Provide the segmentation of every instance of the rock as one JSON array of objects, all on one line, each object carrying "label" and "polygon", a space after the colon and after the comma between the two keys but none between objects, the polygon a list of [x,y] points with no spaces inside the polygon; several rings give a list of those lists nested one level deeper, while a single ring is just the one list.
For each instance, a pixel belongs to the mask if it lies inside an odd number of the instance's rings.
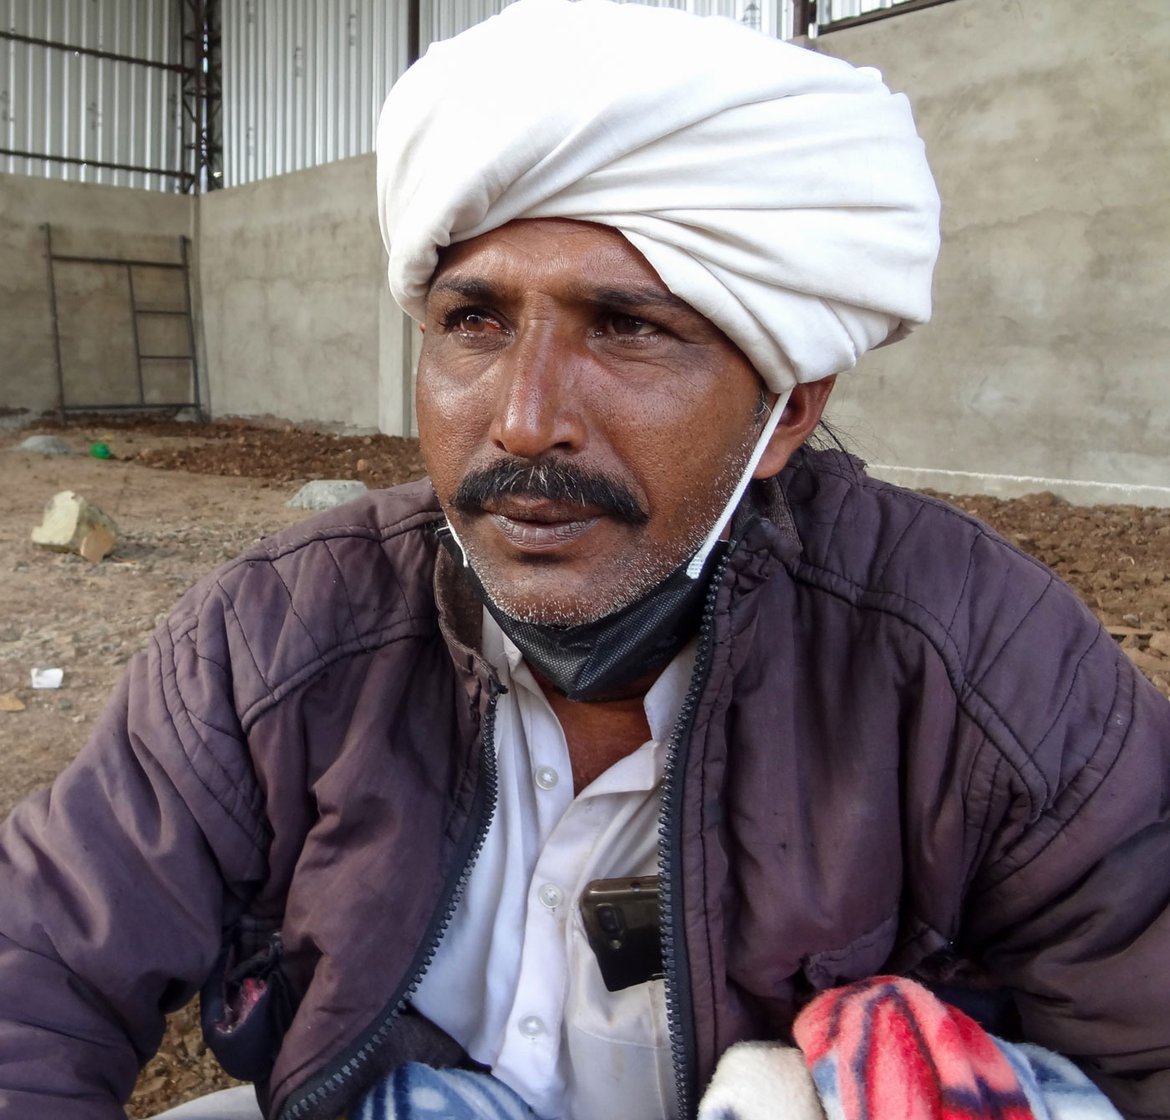
[{"label": "rock", "polygon": [[355,499],[368,491],[363,481],[343,479],[341,480],[316,480],[307,483],[285,504],[289,507],[310,510],[325,510]]},{"label": "rock", "polygon": [[1164,659],[1136,649],[1126,649],[1125,652],[1131,662],[1148,675],[1164,672],[1166,668],[1166,663]]},{"label": "rock", "polygon": [[199,410],[194,407],[189,407],[179,410],[174,417],[174,421],[180,423],[201,423],[203,418]]},{"label": "rock", "polygon": [[21,410],[6,411],[0,408],[0,431],[15,431],[32,424],[37,418],[33,413]]},{"label": "rock", "polygon": [[81,556],[92,563],[97,563],[111,552],[116,541],[115,535],[102,525],[95,525],[85,536],[78,547],[78,551]]},{"label": "rock", "polygon": [[1149,649],[1170,659],[1170,632],[1164,631],[1160,631],[1152,634],[1149,641]]},{"label": "rock", "polygon": [[0,712],[18,712],[26,710],[26,705],[13,693],[0,694]]},{"label": "rock", "polygon": [[38,546],[60,552],[77,552],[91,562],[97,562],[110,552],[117,541],[118,531],[114,522],[97,507],[72,491],[62,491],[55,495],[46,505],[42,524],[32,530],[31,539]]},{"label": "rock", "polygon": [[40,454],[46,456],[59,456],[72,454],[71,448],[57,437],[48,435],[31,435],[22,441],[17,447],[18,451]]},{"label": "rock", "polygon": [[33,667],[30,672],[32,689],[56,689],[62,686],[64,673],[60,667]]}]

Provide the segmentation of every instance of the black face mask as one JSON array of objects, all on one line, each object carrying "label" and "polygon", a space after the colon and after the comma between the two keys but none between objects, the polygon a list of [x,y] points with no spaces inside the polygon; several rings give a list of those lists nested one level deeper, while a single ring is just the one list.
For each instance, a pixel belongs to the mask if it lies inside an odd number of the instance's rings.
[{"label": "black face mask", "polygon": [[666,664],[697,631],[710,578],[727,545],[720,543],[713,548],[697,578],[690,578],[683,564],[639,600],[599,620],[575,626],[553,626],[520,621],[504,612],[491,599],[472,568],[467,564],[457,541],[449,530],[443,529],[440,537],[471,579],[490,614],[523,655],[526,661],[571,701],[603,700],[638,678]]}]

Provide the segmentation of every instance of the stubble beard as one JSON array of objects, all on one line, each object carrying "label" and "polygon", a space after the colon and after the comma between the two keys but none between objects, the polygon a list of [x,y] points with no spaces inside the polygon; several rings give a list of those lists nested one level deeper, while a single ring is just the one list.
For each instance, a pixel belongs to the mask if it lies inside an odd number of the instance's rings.
[{"label": "stubble beard", "polygon": [[[617,612],[644,597],[695,554],[724,508],[747,466],[755,446],[756,433],[749,433],[732,455],[727,458],[714,483],[705,489],[695,484],[684,500],[689,505],[693,504],[702,511],[688,525],[683,535],[668,549],[647,550],[632,561],[627,560],[614,586],[605,588],[604,597],[592,593],[582,596],[558,595],[556,590],[542,591],[536,601],[529,595],[517,594],[514,584],[503,579],[473,542],[461,540],[469,562],[485,591],[494,605],[515,620],[545,626],[568,627],[592,623]],[[555,565],[547,568],[549,583],[556,585]],[[607,561],[599,561],[599,566],[604,569]]]}]

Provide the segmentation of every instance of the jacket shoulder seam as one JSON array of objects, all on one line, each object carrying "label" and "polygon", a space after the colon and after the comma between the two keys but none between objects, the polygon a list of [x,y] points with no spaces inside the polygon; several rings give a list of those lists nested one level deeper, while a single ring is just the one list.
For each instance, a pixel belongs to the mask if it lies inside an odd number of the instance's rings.
[{"label": "jacket shoulder seam", "polygon": [[346,657],[371,653],[400,641],[422,638],[434,632],[435,627],[421,622],[418,618],[412,617],[375,631],[365,631],[352,638],[323,649],[319,654],[291,673],[284,675],[279,682],[268,685],[269,691],[249,704],[238,714],[246,734],[268,710],[298,688],[302,687]]},{"label": "jacket shoulder seam", "polygon": [[[928,605],[900,592],[867,587],[845,574],[801,558],[790,569],[795,580],[828,594],[836,596],[863,610],[871,610],[895,619],[919,634],[941,657],[960,709],[971,719],[1006,762],[1033,789],[1037,783],[1047,791],[1048,783],[1008,721],[971,678],[962,662],[959,647],[951,635],[950,628]],[[976,698],[999,725],[999,735],[984,715],[973,709],[971,698]],[[912,607],[936,624],[936,634],[913,617],[907,607]],[[1000,741],[1001,735],[1009,740],[1016,750],[1009,752]]]},{"label": "jacket shoulder seam", "polygon": [[[258,814],[241,815],[236,806],[216,792],[209,783],[196,759],[196,754],[202,754],[224,780],[227,788],[238,789],[236,781],[210,749],[205,739],[194,726],[197,721],[217,731],[214,725],[201,719],[188,705],[181,689],[174,651],[178,647],[172,647],[171,658],[160,658],[158,670],[162,692],[166,698],[167,719],[181,748],[180,753],[191,773],[210,798],[236,823],[255,846],[260,847],[265,837],[266,827]],[[176,705],[190,724],[188,737],[180,729]],[[170,695],[166,685],[168,680],[173,691]],[[228,735],[234,739],[237,734],[229,730]]]}]

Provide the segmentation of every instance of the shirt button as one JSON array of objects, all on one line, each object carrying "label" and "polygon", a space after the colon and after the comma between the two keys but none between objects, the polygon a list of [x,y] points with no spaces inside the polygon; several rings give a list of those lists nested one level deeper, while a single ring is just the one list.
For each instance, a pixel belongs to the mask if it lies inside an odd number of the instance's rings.
[{"label": "shirt button", "polygon": [[541,790],[551,790],[558,784],[559,776],[554,768],[546,766],[542,766],[536,769],[534,777],[535,783]]},{"label": "shirt button", "polygon": [[521,1034],[529,1038],[535,1038],[544,1033],[545,1029],[543,1022],[538,1016],[526,1016],[519,1020],[518,1026]]},{"label": "shirt button", "polygon": [[542,904],[548,909],[553,910],[557,908],[561,903],[563,899],[562,891],[554,884],[549,883],[541,886],[538,892],[538,896]]}]

